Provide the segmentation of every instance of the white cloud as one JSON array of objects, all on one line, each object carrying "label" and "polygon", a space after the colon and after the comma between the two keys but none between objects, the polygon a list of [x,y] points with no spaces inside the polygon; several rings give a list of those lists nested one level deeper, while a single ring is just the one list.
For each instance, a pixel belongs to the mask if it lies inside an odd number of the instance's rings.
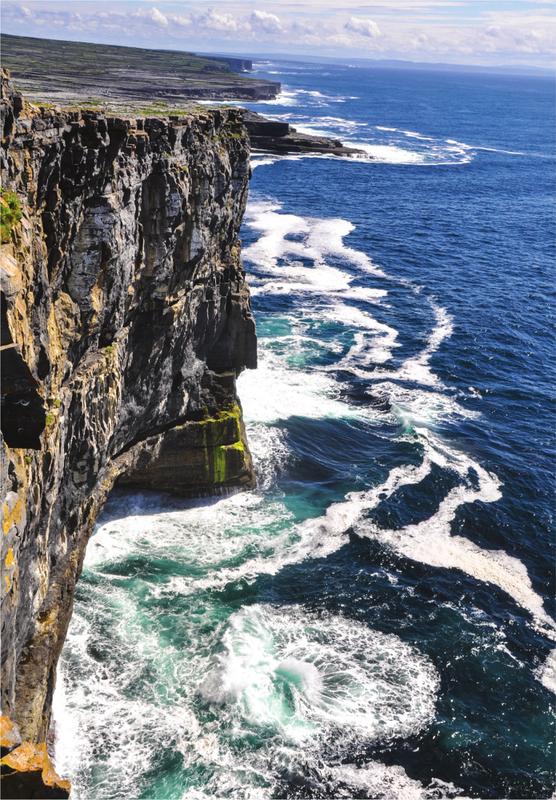
[{"label": "white cloud", "polygon": [[282,24],[278,16],[274,14],[258,10],[254,10],[250,16],[250,22],[253,29],[262,31],[269,34],[281,32],[283,29]]},{"label": "white cloud", "polygon": [[225,32],[236,32],[240,27],[238,22],[231,14],[225,13],[219,13],[211,9],[202,14],[194,18],[195,24],[207,30]]},{"label": "white cloud", "polygon": [[192,25],[192,18],[182,15],[172,15],[171,20],[172,25],[180,27],[188,27]]},{"label": "white cloud", "polygon": [[556,48],[555,23],[542,0],[514,0],[513,11],[501,11],[496,0],[485,0],[480,4],[475,0],[373,0],[350,7],[338,0],[297,0],[296,4],[277,0],[242,0],[210,0],[215,4],[207,9],[206,0],[189,0],[184,11],[176,1],[156,0],[24,0],[17,2],[4,0],[2,12],[3,30],[10,33],[61,38],[66,31],[69,38],[175,49],[249,53],[258,52],[262,42],[268,53],[279,52],[341,56],[369,56],[371,49],[374,57],[484,64],[522,63],[544,65],[553,65]]},{"label": "white cloud", "polygon": [[355,33],[368,38],[376,38],[380,36],[381,32],[376,22],[369,18],[365,18],[352,16],[345,24],[345,29],[353,33]]},{"label": "white cloud", "polygon": [[142,18],[150,21],[161,27],[168,27],[169,21],[167,17],[155,7],[148,9],[140,9],[132,14],[133,17]]}]

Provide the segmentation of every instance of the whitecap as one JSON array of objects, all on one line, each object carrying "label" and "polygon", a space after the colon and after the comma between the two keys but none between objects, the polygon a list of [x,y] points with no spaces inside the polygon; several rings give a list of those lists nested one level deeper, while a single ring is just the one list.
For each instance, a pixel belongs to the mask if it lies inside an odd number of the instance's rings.
[{"label": "whitecap", "polygon": [[358,141],[351,141],[344,144],[364,151],[370,156],[373,161],[389,164],[404,165],[409,165],[424,164],[426,160],[426,154],[415,151],[406,149],[396,145],[384,144],[374,144]]},{"label": "whitecap", "polygon": [[536,671],[536,676],[543,686],[556,695],[556,649],[553,649],[548,656],[546,660]]},{"label": "whitecap", "polygon": [[331,785],[331,789],[336,792],[338,797],[345,797],[346,788],[352,791],[352,797],[364,796],[371,797],[375,800],[441,800],[445,798],[457,798],[461,800],[469,800],[462,795],[460,789],[452,783],[433,778],[427,786],[409,777],[403,768],[398,765],[386,765],[377,761],[372,761],[360,766],[353,764],[343,764],[339,766],[330,767],[325,773]]},{"label": "whitecap", "polygon": [[418,132],[407,130],[403,130],[400,132],[407,137],[412,138],[419,139],[425,141],[434,141],[434,138],[422,134]]},{"label": "whitecap", "polygon": [[268,166],[274,164],[279,159],[275,158],[260,158],[262,157],[257,158],[252,155],[250,162],[250,166],[252,171],[261,166]]},{"label": "whitecap", "polygon": [[[326,373],[292,368],[285,365],[282,359],[267,350],[261,350],[259,354],[259,363],[256,371],[246,371],[240,376],[238,384],[245,417],[250,422],[275,423],[279,420],[284,420],[294,416],[310,419],[362,417],[367,415],[366,409],[356,409],[340,399],[340,388],[334,379]],[[287,392],[285,397],[284,390],[287,385]]]}]

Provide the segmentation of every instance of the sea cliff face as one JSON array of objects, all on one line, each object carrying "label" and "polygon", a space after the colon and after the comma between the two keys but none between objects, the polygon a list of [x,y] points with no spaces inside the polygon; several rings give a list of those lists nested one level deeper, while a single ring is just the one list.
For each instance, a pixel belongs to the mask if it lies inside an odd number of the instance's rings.
[{"label": "sea cliff face", "polygon": [[[2,495],[2,721],[6,751],[13,750],[2,766],[10,775],[36,774],[48,790],[65,792],[43,768],[56,666],[71,614],[74,589],[91,529],[108,492],[118,480],[131,486],[199,495],[254,485],[254,476],[234,382],[241,369],[256,366],[256,337],[237,235],[246,201],[249,171],[248,139],[239,110],[208,110],[165,119],[108,118],[96,113],[40,109],[27,105],[2,77],[2,205],[14,209],[4,217],[2,255]],[[33,752],[26,761],[21,747],[32,746]]]}]

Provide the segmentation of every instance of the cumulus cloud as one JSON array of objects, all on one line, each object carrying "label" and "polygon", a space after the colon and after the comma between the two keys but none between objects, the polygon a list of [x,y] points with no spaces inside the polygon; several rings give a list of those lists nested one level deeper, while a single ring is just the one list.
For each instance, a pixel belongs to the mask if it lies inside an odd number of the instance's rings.
[{"label": "cumulus cloud", "polygon": [[345,29],[353,33],[355,33],[368,38],[376,38],[380,36],[381,32],[376,22],[369,18],[365,18],[352,16],[344,25]]},{"label": "cumulus cloud", "polygon": [[258,10],[254,10],[250,16],[250,22],[253,29],[260,30],[265,33],[277,33],[283,31],[282,23],[277,15],[267,12]]},{"label": "cumulus cloud", "polygon": [[223,32],[234,32],[238,30],[240,26],[237,20],[230,13],[219,13],[211,9],[196,17],[194,21],[198,25],[208,30]]},{"label": "cumulus cloud", "polygon": [[160,10],[155,7],[148,9],[141,9],[133,13],[132,16],[141,19],[141,18],[148,20],[161,27],[168,27],[169,23],[168,19]]}]

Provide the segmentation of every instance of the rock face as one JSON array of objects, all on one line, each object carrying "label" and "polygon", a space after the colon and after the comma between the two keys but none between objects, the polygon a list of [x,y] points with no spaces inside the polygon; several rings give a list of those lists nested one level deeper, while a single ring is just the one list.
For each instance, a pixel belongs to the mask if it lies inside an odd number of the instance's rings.
[{"label": "rock face", "polygon": [[269,119],[255,112],[246,111],[244,116],[245,123],[249,133],[251,145],[255,150],[278,154],[291,154],[295,153],[316,154],[324,154],[340,156],[367,156],[364,151],[346,146],[339,140],[311,134],[300,133],[288,123]]},{"label": "rock face", "polygon": [[2,247],[2,363],[5,412],[2,417],[2,713],[19,728],[23,746],[36,745],[28,759],[10,755],[12,772],[20,763],[38,764],[45,752],[56,666],[70,618],[75,584],[80,572],[88,537],[106,496],[118,478],[131,486],[199,495],[254,485],[254,476],[234,380],[244,367],[256,367],[256,337],[237,235],[246,201],[249,171],[249,142],[240,111],[234,109],[203,111],[173,118],[109,119],[97,113],[37,109],[24,103],[2,76],[3,191],[20,204],[20,212]]}]

